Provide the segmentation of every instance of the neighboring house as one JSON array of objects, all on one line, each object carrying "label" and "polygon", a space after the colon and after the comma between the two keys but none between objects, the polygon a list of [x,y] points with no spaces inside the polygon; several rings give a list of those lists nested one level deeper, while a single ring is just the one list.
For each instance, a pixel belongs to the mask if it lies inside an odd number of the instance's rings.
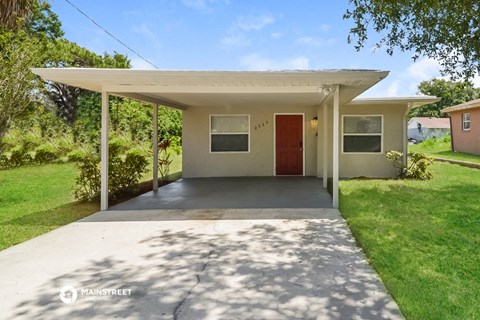
[{"label": "neighboring house", "polygon": [[480,99],[476,99],[465,103],[449,107],[443,109],[442,112],[450,114],[452,137],[452,151],[469,153],[477,155],[480,155]]},{"label": "neighboring house", "polygon": [[361,94],[387,76],[389,72],[370,70],[257,71],[181,71],[94,69],[32,69],[35,73],[46,79],[102,93],[102,187],[101,206],[102,210],[108,209],[108,95],[127,97],[152,103],[155,111],[157,105],[163,105],[183,110],[183,153],[182,176],[186,178],[240,176],[314,176],[322,178],[325,188],[329,177],[333,182],[333,206],[338,207],[338,179],[363,176],[372,177],[393,177],[397,173],[384,154],[391,149],[407,153],[407,114],[411,108],[438,101],[436,97],[425,96],[382,98],[356,98]]},{"label": "neighboring house", "polygon": [[450,134],[450,120],[447,118],[418,117],[412,117],[408,123],[408,138],[413,139],[419,142],[432,138],[439,138],[444,136]]}]

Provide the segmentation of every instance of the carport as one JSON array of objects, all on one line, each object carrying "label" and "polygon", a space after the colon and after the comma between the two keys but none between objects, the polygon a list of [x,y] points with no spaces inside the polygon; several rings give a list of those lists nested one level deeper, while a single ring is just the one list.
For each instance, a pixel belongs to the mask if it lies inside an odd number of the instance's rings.
[{"label": "carport", "polygon": [[[332,207],[338,208],[339,155],[340,151],[340,107],[344,105],[387,76],[388,72],[375,70],[318,70],[296,71],[176,71],[150,70],[54,68],[43,69],[33,68],[33,72],[45,79],[102,93],[101,172],[101,210],[108,210],[108,168],[109,156],[108,151],[109,129],[109,95],[131,98],[153,104],[153,118],[154,192],[158,189],[158,172],[157,165],[158,149],[157,117],[159,104],[188,112],[210,107],[222,108],[227,111],[251,107],[257,103],[272,110],[277,107],[291,106],[301,108],[310,108],[309,119],[303,114],[303,136],[305,136],[305,123],[317,123],[321,129],[313,135],[311,130],[307,137],[311,142],[307,151],[307,146],[300,142],[300,147],[303,152],[303,176],[323,177],[323,188],[327,188],[327,179],[332,178]],[[260,176],[277,175],[266,168]],[[305,172],[306,153],[309,157],[309,174]],[[212,170],[217,170],[217,165],[212,165]],[[227,176],[232,171],[226,170]],[[241,176],[250,176],[242,173]]]}]

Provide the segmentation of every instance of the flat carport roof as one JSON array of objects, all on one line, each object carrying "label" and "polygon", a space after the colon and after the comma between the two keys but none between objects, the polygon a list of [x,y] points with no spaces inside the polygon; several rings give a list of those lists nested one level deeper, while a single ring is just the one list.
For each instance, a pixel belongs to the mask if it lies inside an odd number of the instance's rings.
[{"label": "flat carport roof", "polygon": [[113,207],[109,210],[116,211],[132,210],[181,209],[216,209],[220,208],[231,209],[254,208],[332,208],[332,198],[322,186],[322,180],[314,177],[229,177],[225,178],[200,178],[182,179],[162,187],[157,191],[149,192]]}]

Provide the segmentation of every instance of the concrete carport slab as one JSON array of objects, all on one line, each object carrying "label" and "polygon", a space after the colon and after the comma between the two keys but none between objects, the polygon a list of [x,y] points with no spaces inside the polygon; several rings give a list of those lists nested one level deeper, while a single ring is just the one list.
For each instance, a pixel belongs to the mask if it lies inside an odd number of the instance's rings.
[{"label": "concrete carport slab", "polygon": [[229,178],[199,178],[183,179],[169,184],[161,188],[156,192],[152,191],[133,199],[112,207],[111,210],[141,210],[164,209],[197,209],[220,208],[332,208],[332,198],[322,186],[322,180],[314,177],[231,177]]},{"label": "concrete carport slab", "polygon": [[[21,244],[0,252],[0,318],[11,319],[287,319],[402,319],[402,314],[357,246],[348,228],[336,209],[284,209],[197,209],[171,210],[109,211],[101,212]],[[66,286],[74,287],[78,297],[71,305],[60,301],[59,291]],[[100,294],[106,290],[114,290],[123,294]]]}]

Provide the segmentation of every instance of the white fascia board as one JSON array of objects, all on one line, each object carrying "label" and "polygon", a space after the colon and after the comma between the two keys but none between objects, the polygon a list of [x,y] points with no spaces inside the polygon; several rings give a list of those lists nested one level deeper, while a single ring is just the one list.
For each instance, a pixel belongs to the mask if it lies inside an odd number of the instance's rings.
[{"label": "white fascia board", "polygon": [[423,105],[436,102],[442,99],[434,96],[409,96],[407,97],[387,97],[365,98],[357,98],[348,103],[347,105],[372,105],[385,104],[413,104],[413,107],[417,107]]}]

